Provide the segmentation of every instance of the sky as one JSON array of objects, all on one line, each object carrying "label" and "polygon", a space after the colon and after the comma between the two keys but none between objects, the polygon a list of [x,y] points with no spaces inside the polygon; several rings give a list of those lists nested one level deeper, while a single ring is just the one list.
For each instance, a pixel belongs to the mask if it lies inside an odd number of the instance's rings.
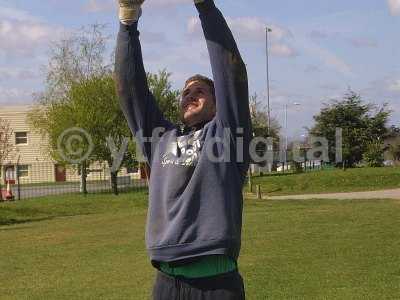
[{"label": "sky", "polygon": [[[262,0],[215,0],[216,4],[224,14],[232,30],[248,69],[250,94],[257,93],[260,101],[266,104],[266,38],[265,30],[267,26],[273,30],[269,34],[269,53],[270,97],[272,114],[284,128],[284,106],[288,105],[288,129],[290,137],[298,137],[305,133],[304,127],[312,127],[314,115],[332,99],[340,99],[350,89],[360,94],[365,101],[381,105],[386,102],[393,111],[390,123],[400,125],[400,41],[399,37],[400,21],[400,0],[334,0],[282,0],[278,1]],[[0,0],[0,106],[32,103],[33,94],[44,90],[45,68],[48,61],[50,43],[66,37],[72,32],[86,25],[97,23],[106,24],[106,31],[110,38],[108,45],[110,53],[115,46],[115,38],[118,28],[116,0]],[[155,72],[164,68],[171,72],[173,87],[181,89],[186,77],[199,73],[211,76],[207,50],[198,20],[198,15],[191,0],[147,0],[143,6],[143,14],[139,25],[146,71]]]}]

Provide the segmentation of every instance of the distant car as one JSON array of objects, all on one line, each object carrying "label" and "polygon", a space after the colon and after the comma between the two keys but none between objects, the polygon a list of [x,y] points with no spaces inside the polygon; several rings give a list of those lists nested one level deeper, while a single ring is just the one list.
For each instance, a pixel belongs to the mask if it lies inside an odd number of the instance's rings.
[{"label": "distant car", "polygon": [[386,160],[383,162],[384,166],[395,166],[395,162],[392,160]]}]

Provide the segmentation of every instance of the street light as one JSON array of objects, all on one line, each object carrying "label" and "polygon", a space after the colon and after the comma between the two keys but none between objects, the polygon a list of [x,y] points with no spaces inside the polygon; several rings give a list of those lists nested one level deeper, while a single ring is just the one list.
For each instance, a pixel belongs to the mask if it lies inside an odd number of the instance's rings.
[{"label": "street light", "polygon": [[267,105],[268,113],[267,111],[268,117],[268,136],[270,136],[271,121],[270,106],[270,92],[269,73],[269,60],[268,56],[269,52],[268,41],[268,33],[273,31],[271,29],[267,27],[266,28],[266,62],[267,80]]}]

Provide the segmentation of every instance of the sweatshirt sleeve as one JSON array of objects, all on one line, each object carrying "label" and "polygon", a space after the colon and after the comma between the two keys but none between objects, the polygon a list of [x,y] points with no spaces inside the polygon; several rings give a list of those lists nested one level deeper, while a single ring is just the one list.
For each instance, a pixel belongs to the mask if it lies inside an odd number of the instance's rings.
[{"label": "sweatshirt sleeve", "polygon": [[249,157],[248,149],[252,133],[249,105],[248,81],[246,67],[242,59],[231,31],[228,26],[222,14],[216,7],[212,0],[205,0],[203,3],[196,4],[199,14],[209,53],[214,81],[217,107],[216,118],[229,128],[234,136],[240,128],[243,133],[244,143],[244,168],[247,168]]},{"label": "sweatshirt sleeve", "polygon": [[157,106],[154,96],[149,89],[146,74],[144,67],[139,36],[139,32],[137,29],[138,22],[134,22],[131,26],[120,24],[120,29],[118,34],[116,52],[115,67],[116,85],[121,107],[130,128],[140,145],[144,155],[150,164],[152,157],[152,145],[149,141],[155,128],[161,128],[161,130],[166,130],[174,126],[166,120]]}]

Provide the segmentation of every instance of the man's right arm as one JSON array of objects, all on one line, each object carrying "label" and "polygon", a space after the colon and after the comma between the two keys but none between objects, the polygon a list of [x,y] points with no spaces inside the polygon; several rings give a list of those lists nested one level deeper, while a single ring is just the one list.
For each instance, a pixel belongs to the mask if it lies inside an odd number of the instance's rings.
[{"label": "man's right arm", "polygon": [[164,117],[157,106],[155,99],[149,89],[143,62],[140,42],[139,39],[139,32],[137,29],[138,23],[137,21],[130,25],[120,24],[120,30],[118,34],[117,42],[115,68],[116,82],[116,86],[120,101],[121,107],[130,128],[132,132],[136,137],[141,146],[143,153],[150,163],[151,159],[151,143],[146,142],[146,138],[152,137],[153,130],[158,127],[167,129],[172,126]]}]

